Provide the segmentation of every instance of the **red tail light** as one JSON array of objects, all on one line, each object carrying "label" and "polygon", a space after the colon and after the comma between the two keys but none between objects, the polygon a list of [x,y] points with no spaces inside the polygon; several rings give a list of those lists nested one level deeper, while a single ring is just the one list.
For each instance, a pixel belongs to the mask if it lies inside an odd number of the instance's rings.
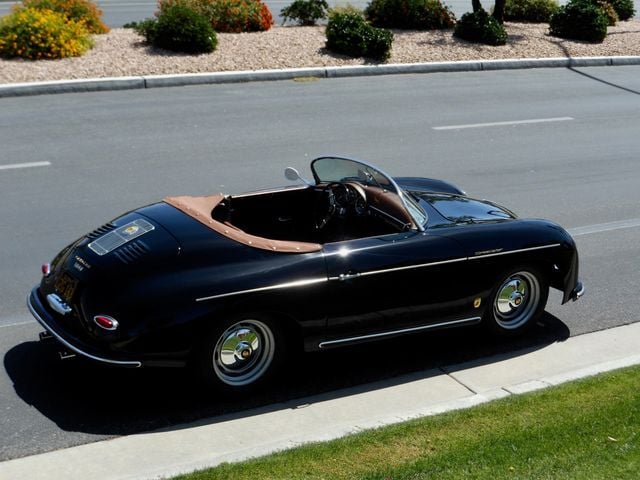
[{"label": "red tail light", "polygon": [[44,263],[46,264],[42,264],[41,269],[43,276],[49,276],[51,272],[51,265],[48,263]]},{"label": "red tail light", "polygon": [[106,330],[112,331],[117,329],[119,325],[117,321],[111,317],[104,315],[98,315],[93,318],[95,324],[102,328]]}]

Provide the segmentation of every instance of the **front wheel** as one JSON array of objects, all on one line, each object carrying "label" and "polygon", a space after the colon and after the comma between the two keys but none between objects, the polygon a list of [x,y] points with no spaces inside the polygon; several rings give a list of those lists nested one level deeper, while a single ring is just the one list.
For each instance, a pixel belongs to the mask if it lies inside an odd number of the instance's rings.
[{"label": "front wheel", "polygon": [[273,373],[283,356],[284,343],[279,329],[269,320],[252,316],[242,319],[225,322],[223,326],[215,330],[205,340],[200,350],[198,360],[200,372],[207,386],[220,390],[233,391],[245,391],[265,382]]},{"label": "front wheel", "polygon": [[514,271],[506,276],[498,283],[491,296],[491,304],[487,306],[484,320],[487,327],[496,334],[509,336],[519,334],[529,329],[542,314],[546,305],[549,287],[544,277],[534,269],[525,267]]}]

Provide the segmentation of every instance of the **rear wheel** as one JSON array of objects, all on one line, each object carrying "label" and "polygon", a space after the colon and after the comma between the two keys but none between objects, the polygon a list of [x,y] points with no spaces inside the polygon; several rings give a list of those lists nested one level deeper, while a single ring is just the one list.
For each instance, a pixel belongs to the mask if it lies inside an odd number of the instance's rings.
[{"label": "rear wheel", "polygon": [[528,267],[524,267],[506,275],[497,285],[492,294],[491,303],[487,308],[485,315],[485,323],[490,330],[501,335],[517,335],[529,329],[543,313],[548,297],[548,285],[544,277],[535,269]]},{"label": "rear wheel", "polygon": [[243,391],[252,389],[261,384],[271,377],[284,356],[284,339],[280,331],[270,319],[262,318],[255,315],[252,315],[228,321],[211,333],[205,340],[200,350],[198,360],[200,372],[207,386],[220,390],[233,391]]}]

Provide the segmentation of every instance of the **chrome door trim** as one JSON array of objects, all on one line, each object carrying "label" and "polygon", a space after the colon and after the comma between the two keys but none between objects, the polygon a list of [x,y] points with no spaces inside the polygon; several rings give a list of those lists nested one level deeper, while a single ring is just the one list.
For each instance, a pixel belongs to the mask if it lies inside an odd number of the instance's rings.
[{"label": "chrome door trim", "polygon": [[198,298],[197,297],[196,302],[200,302],[205,301],[232,296],[246,294],[280,289],[302,287],[327,281],[329,279],[325,277],[318,278],[306,279],[268,286],[236,291],[204,297]]}]

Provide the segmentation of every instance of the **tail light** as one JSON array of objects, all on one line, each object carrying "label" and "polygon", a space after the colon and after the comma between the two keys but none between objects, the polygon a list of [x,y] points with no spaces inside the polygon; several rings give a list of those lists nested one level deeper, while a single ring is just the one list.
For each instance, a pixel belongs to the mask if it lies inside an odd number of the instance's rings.
[{"label": "tail light", "polygon": [[119,326],[119,323],[113,318],[109,316],[105,315],[98,315],[94,316],[93,320],[96,325],[105,330],[112,331],[116,330]]}]

